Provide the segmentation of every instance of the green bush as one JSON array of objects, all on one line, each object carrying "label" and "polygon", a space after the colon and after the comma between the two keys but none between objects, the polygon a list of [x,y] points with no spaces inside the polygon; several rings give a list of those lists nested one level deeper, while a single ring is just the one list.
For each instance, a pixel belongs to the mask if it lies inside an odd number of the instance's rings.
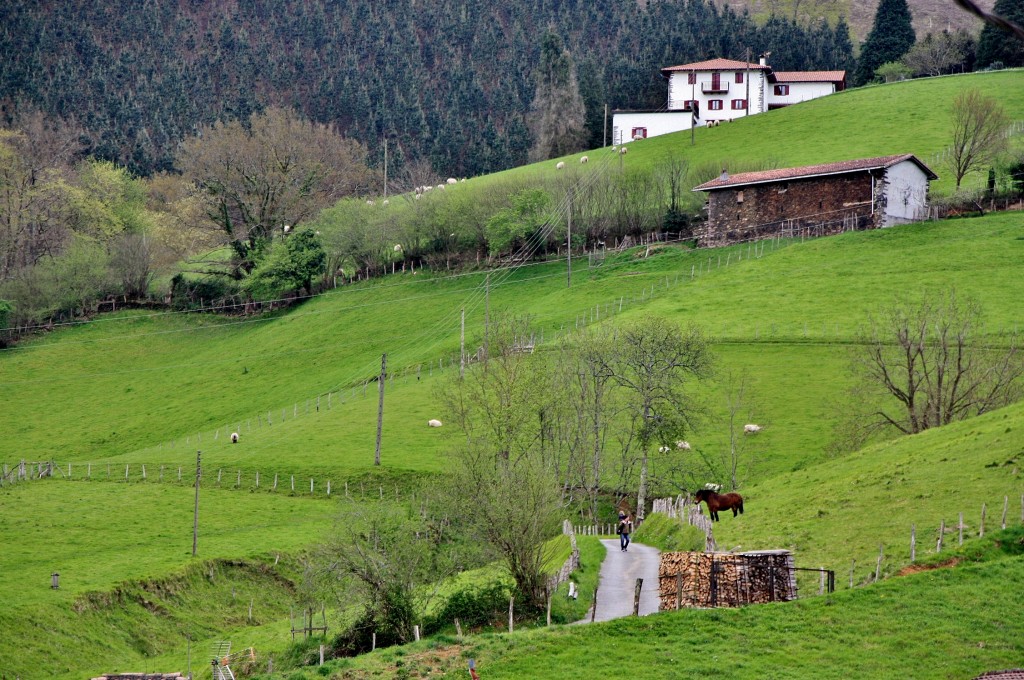
[{"label": "green bush", "polygon": [[425,624],[426,633],[431,634],[451,624],[457,617],[463,627],[468,628],[485,626],[501,619],[503,613],[507,614],[509,593],[508,587],[500,582],[492,584],[470,587],[457,591],[449,597],[444,607]]},{"label": "green bush", "polygon": [[632,537],[634,541],[653,546],[664,552],[687,551],[704,551],[706,539],[704,533],[698,528],[660,513],[652,513],[635,532]]}]

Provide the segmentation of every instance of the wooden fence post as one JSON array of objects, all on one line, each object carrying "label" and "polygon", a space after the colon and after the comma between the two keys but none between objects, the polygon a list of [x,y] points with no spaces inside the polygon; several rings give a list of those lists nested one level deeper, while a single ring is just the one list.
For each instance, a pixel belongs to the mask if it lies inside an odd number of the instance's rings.
[{"label": "wooden fence post", "polygon": [[508,632],[511,633],[513,632],[513,618],[514,600],[514,596],[510,596],[509,610],[508,621]]},{"label": "wooden fence post", "polygon": [[913,563],[915,562],[916,554],[916,526],[912,523],[911,531],[910,548],[910,562]]},{"label": "wooden fence post", "polygon": [[637,578],[635,585],[634,599],[633,616],[639,616],[640,597],[642,588],[643,580],[642,578]]},{"label": "wooden fence post", "polygon": [[963,514],[961,511],[958,515],[958,545],[962,546],[963,542],[963,533],[964,527],[963,518]]},{"label": "wooden fence post", "polygon": [[986,510],[986,505],[984,502],[982,506],[980,524],[978,537],[983,537],[984,535],[985,524]]},{"label": "wooden fence post", "polygon": [[[1001,525],[1001,529],[1006,530],[1006,519],[1008,508],[1008,496],[1004,496],[1004,505],[1002,514]],[[69,477],[70,475],[70,464],[69,466]]]},{"label": "wooden fence post", "polygon": [[849,581],[849,586],[852,590],[854,582],[854,573],[856,561],[854,558],[851,565]]},{"label": "wooden fence post", "polygon": [[591,616],[591,624],[595,621],[596,616],[596,612],[598,601],[598,593],[599,583],[595,585],[595,589],[593,599],[593,604]]},{"label": "wooden fence post", "polygon": [[936,553],[940,553],[942,549],[943,542],[945,530],[945,524],[944,519],[940,521],[940,526],[936,546]]},{"label": "wooden fence post", "polygon": [[884,545],[880,543],[880,550],[879,555],[877,559],[876,565],[876,569],[874,577],[874,580],[876,583],[880,576],[880,571],[884,553]]},{"label": "wooden fence post", "polygon": [[454,622],[457,634],[457,640],[461,642],[463,636],[460,622],[457,616],[454,620]]}]

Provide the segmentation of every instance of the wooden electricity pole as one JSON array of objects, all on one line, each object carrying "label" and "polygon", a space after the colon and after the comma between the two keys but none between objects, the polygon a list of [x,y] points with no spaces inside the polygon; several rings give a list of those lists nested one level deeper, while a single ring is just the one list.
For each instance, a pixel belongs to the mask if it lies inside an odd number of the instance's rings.
[{"label": "wooden electricity pole", "polygon": [[485,326],[484,349],[484,366],[486,371],[487,364],[489,357],[489,305],[490,275],[488,272],[485,282]]},{"label": "wooden electricity pole", "polygon": [[201,480],[201,451],[197,451],[196,477],[195,484],[194,522],[193,531],[193,538],[192,555],[196,556],[197,552],[198,517],[200,484]]},{"label": "wooden electricity pole", "polygon": [[461,311],[460,338],[460,379],[464,378],[466,358],[465,345],[465,308],[463,307]]},{"label": "wooden electricity pole", "polygon": [[571,288],[571,241],[572,219],[572,194],[570,189],[567,198],[568,207],[567,216],[567,288]]},{"label": "wooden electricity pole", "polygon": [[384,184],[383,187],[383,198],[387,200],[388,180],[388,141],[385,136],[384,143],[384,169],[383,180]]},{"label": "wooden electricity pole", "polygon": [[381,452],[382,424],[384,404],[384,397],[386,374],[386,352],[382,356],[382,363],[381,372],[378,383],[379,385],[379,398],[376,439],[375,458],[374,465],[379,467]]}]

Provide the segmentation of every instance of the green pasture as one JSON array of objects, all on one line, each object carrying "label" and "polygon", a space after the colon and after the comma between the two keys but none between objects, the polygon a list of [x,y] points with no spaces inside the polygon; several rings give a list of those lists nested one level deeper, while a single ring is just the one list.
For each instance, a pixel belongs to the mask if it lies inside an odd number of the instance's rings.
[{"label": "green pasture", "polygon": [[[629,143],[629,152],[621,161],[626,169],[647,169],[671,155],[689,160],[691,169],[712,167],[716,175],[723,165],[735,168],[771,161],[781,168],[913,152],[941,177],[931,187],[938,194],[952,193],[955,184],[948,168],[933,159],[951,144],[951,105],[957,94],[975,87],[1002,104],[1011,120],[1024,119],[1024,75],[1020,69],[918,79],[897,83],[857,88],[712,128],[697,128],[693,146],[689,130]],[[557,161],[566,160],[566,171],[581,176],[598,171],[606,162],[617,168],[620,161],[610,149],[588,152],[591,161],[584,167],[576,161],[580,154],[521,167],[470,181],[458,189],[471,190],[475,184],[543,176],[555,176]],[[965,177],[963,187],[981,188],[988,169]]]}]

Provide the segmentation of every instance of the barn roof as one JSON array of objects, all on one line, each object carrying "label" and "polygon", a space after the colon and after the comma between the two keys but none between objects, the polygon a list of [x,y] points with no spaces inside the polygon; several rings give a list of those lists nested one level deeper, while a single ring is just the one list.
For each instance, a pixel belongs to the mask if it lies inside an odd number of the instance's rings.
[{"label": "barn roof", "polygon": [[837,175],[886,168],[908,160],[914,162],[932,180],[939,178],[927,166],[912,154],[902,154],[889,156],[843,161],[818,165],[753,172],[725,175],[695,187],[692,191],[710,191],[741,186],[770,183],[795,179],[801,179],[831,175]]}]

